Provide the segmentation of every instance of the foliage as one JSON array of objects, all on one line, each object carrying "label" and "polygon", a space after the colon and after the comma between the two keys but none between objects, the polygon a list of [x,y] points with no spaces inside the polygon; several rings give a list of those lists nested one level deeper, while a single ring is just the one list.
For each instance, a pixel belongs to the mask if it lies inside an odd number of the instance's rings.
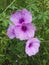
[{"label": "foliage", "polygon": [[[49,50],[49,0],[1,0],[0,5],[0,65],[49,65],[49,52],[48,54]],[[25,41],[21,41],[17,39],[12,39],[14,40],[9,39],[7,35],[6,34],[8,26],[9,23],[13,23],[9,20],[11,14],[17,10],[21,10],[22,9],[25,8],[29,10],[32,14],[33,15],[33,19],[32,23],[34,23],[35,24],[37,28],[36,35],[41,41],[41,45],[39,53],[37,55],[30,57],[27,56],[24,51],[25,47]]]}]

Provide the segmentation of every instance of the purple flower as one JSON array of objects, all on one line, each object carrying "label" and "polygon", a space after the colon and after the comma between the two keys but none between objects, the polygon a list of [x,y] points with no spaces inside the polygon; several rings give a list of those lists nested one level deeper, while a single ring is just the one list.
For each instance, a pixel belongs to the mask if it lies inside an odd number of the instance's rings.
[{"label": "purple flower", "polygon": [[13,39],[15,36],[14,30],[15,26],[10,24],[8,30],[7,29],[7,34],[10,39]]},{"label": "purple flower", "polygon": [[36,54],[39,50],[40,45],[40,41],[36,38],[31,38],[33,39],[29,39],[26,43],[25,51],[28,56],[36,55]]},{"label": "purple flower", "polygon": [[16,25],[21,25],[23,23],[31,23],[32,19],[32,14],[28,11],[26,9],[22,9],[24,10],[17,11],[13,14],[11,15],[10,20]]},{"label": "purple flower", "polygon": [[21,40],[26,40],[31,38],[34,37],[35,32],[36,30],[35,26],[30,23],[25,24],[25,23],[21,25],[15,27],[15,32],[16,38],[17,38]]}]

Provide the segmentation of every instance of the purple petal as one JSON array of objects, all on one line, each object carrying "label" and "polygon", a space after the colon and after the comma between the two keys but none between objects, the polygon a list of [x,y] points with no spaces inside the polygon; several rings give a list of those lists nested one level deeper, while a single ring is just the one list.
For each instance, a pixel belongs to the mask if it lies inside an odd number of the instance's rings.
[{"label": "purple petal", "polygon": [[20,39],[21,40],[27,40],[33,37],[34,37],[35,32],[36,30],[35,26],[30,23],[26,24],[22,24],[21,26],[16,26],[15,31],[16,38]]},{"label": "purple petal", "polygon": [[[26,44],[25,51],[28,56],[36,55],[38,53],[40,45],[40,40],[39,42],[38,38],[32,38],[30,39],[26,42]],[[30,44],[31,44],[31,45],[30,46]]]},{"label": "purple petal", "polygon": [[32,21],[32,15],[28,10],[24,9],[23,10],[17,11],[13,14],[11,15],[10,20],[16,25],[21,25],[23,23],[31,23]]},{"label": "purple petal", "polygon": [[14,25],[9,25],[9,27],[7,31],[7,34],[10,39],[13,39],[15,36],[14,29]]},{"label": "purple petal", "polygon": [[25,19],[25,23],[31,23],[32,21],[32,16],[31,11],[30,13],[27,9],[23,9],[22,11],[22,15],[24,18]]}]

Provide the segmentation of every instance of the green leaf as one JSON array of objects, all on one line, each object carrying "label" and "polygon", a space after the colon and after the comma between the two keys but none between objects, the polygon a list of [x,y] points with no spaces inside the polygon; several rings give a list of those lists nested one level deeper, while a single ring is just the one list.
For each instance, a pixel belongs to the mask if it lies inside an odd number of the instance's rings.
[{"label": "green leaf", "polygon": [[4,20],[2,24],[3,26],[7,27],[8,23],[8,20]]},{"label": "green leaf", "polygon": [[2,57],[6,55],[0,54],[0,57]]}]

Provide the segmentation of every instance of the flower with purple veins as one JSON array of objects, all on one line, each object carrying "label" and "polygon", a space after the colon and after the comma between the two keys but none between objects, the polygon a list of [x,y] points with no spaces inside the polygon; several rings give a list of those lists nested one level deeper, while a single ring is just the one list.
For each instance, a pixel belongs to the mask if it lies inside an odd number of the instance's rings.
[{"label": "flower with purple veins", "polygon": [[[39,47],[40,47],[40,41],[38,40],[38,38],[34,38],[35,32],[36,31],[36,27],[31,23],[32,22],[32,14],[27,10],[25,9],[18,11],[15,12],[14,14],[11,15],[10,19],[14,23],[9,25],[9,28],[8,27],[7,34],[10,39],[16,38],[15,37],[21,40],[29,40],[26,43],[25,51],[28,56],[36,55],[36,53],[38,53],[39,50]],[[14,25],[13,25],[14,24]]]},{"label": "flower with purple veins", "polygon": [[17,11],[13,14],[11,15],[10,20],[16,25],[21,25],[23,23],[31,23],[32,21],[32,15],[28,10],[24,9],[23,10]]},{"label": "flower with purple veins", "polygon": [[36,31],[36,27],[30,23],[25,24],[27,23],[23,23],[23,24],[15,27],[15,32],[16,38],[20,39],[21,40],[27,40],[33,37],[34,37],[35,31]]},{"label": "flower with purple veins", "polygon": [[36,55],[36,53],[38,53],[40,45],[40,41],[36,38],[32,38],[30,39],[26,42],[26,44],[25,51],[28,56]]},{"label": "flower with purple veins", "polygon": [[8,37],[11,39],[15,38],[15,34],[14,30],[15,26],[10,24],[8,29],[7,32]]}]

